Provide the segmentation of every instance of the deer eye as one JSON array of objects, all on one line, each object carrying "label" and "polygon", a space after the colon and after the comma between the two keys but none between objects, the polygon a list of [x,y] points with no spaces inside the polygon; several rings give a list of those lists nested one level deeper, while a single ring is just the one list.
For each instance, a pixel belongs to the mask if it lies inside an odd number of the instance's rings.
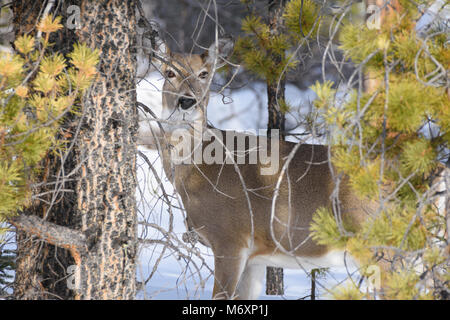
[{"label": "deer eye", "polygon": [[169,78],[174,78],[176,76],[174,72],[172,70],[168,70],[167,72],[166,70],[166,76]]},{"label": "deer eye", "polygon": [[206,79],[208,77],[209,73],[206,71],[204,71],[199,74],[199,78],[204,79]]}]

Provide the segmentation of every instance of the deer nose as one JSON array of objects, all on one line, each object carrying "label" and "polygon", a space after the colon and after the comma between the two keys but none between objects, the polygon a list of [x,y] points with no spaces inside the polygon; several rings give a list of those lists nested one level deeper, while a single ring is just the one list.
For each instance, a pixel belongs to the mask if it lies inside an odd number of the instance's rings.
[{"label": "deer nose", "polygon": [[180,97],[178,102],[179,106],[184,110],[186,110],[190,108],[195,104],[196,104],[196,100],[192,98],[182,97]]}]

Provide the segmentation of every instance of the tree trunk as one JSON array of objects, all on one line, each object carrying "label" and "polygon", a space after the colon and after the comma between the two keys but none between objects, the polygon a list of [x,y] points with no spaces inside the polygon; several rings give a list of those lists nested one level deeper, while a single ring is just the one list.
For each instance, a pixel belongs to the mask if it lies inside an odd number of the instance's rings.
[{"label": "tree trunk", "polygon": [[[279,81],[272,83],[267,81],[268,111],[268,135],[270,138],[272,129],[276,129],[280,130],[280,138],[284,139],[285,123],[285,118],[279,107],[279,102],[285,100],[285,76],[283,75]],[[266,267],[266,295],[284,295],[283,268]],[[286,0],[268,0],[269,22],[270,29],[273,34],[279,34],[282,30],[282,19],[281,14]],[[280,63],[283,57],[276,54],[272,54],[273,59],[276,63]]]},{"label": "tree trunk", "polygon": [[[71,147],[65,161],[49,155],[43,163],[42,181],[50,182],[59,181],[70,173],[70,180],[58,185],[62,189],[69,189],[74,192],[52,192],[46,201],[35,204],[22,215],[10,221],[17,227],[17,267],[13,293],[17,299],[133,299],[135,295],[136,236],[135,171],[137,119],[136,109],[135,78],[136,63],[134,51],[135,35],[135,1],[117,1],[109,0],[95,1],[64,1],[61,6],[50,7],[49,13],[63,16],[62,22],[65,26],[68,5],[77,5],[81,10],[81,30],[65,28],[50,40],[55,43],[54,49],[64,54],[70,52],[76,39],[100,50],[99,75],[83,99],[82,108],[77,115],[68,116],[63,125],[63,132],[73,139],[66,144]],[[43,5],[49,6],[52,1],[22,1],[13,1],[16,36],[32,30]],[[57,189],[55,184],[46,190]]]},{"label": "tree trunk", "polygon": [[135,190],[136,186],[137,122],[135,80],[136,67],[135,46],[136,32],[135,1],[107,0],[96,1],[83,1],[80,37],[80,41],[86,43],[92,48],[98,48],[101,52],[99,71],[100,75],[93,85],[84,103],[85,115],[77,143],[78,161],[83,162],[76,190],[78,197],[77,207],[82,221],[81,229],[90,233],[91,241],[87,256],[80,262],[81,280],[81,288],[77,297],[84,299],[133,299],[135,295],[136,251],[137,235]]},{"label": "tree trunk", "polygon": [[[268,106],[268,135],[269,137],[272,129],[280,129],[280,137],[284,137],[285,123],[285,119],[284,115],[281,111],[279,105],[280,101],[285,101],[285,76],[283,75],[280,80],[273,83],[269,82],[267,84]],[[286,0],[268,0],[269,26],[272,34],[279,34],[283,32],[282,13]],[[280,63],[283,57],[273,52],[272,56],[274,63]]]},{"label": "tree trunk", "polygon": [[283,295],[284,293],[284,284],[283,277],[284,275],[283,268],[271,267],[267,267],[266,270],[266,294],[269,295]]},{"label": "tree trunk", "polygon": [[316,300],[316,274],[318,273],[319,269],[312,269],[311,272],[311,300]]}]

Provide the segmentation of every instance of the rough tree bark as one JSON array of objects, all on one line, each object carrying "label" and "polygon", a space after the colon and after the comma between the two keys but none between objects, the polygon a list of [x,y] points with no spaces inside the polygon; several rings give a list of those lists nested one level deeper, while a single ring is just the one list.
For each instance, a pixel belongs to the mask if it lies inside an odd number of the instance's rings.
[{"label": "rough tree bark", "polygon": [[[51,8],[50,12],[63,15],[63,24],[66,19],[67,7],[72,4],[78,5],[81,10],[81,30],[64,29],[51,41],[56,42],[55,49],[66,53],[71,51],[74,41],[80,41],[100,50],[99,75],[84,98],[78,117],[74,115],[63,124],[64,132],[73,139],[69,144],[73,147],[61,167],[59,159],[47,158],[43,163],[43,181],[56,180],[61,172],[72,172],[71,181],[65,182],[63,189],[70,189],[74,192],[60,194],[51,207],[43,202],[33,205],[26,213],[10,220],[17,229],[17,265],[14,294],[17,299],[50,299],[54,298],[71,299],[133,299],[135,295],[136,235],[135,173],[137,121],[135,83],[136,60],[135,55],[135,1],[104,0],[94,1],[74,1],[64,1],[62,5]],[[21,1],[13,1],[16,35],[33,30],[42,5],[48,5],[52,1]],[[66,279],[78,275],[77,287],[68,287]],[[72,276],[67,269],[74,264],[76,273]]]},{"label": "rough tree bark", "polygon": [[137,122],[135,80],[136,67],[135,46],[136,32],[135,1],[107,0],[97,1],[83,1],[80,37],[80,41],[87,43],[92,48],[99,48],[102,54],[99,68],[100,76],[94,84],[84,104],[85,115],[77,143],[78,161],[86,160],[81,167],[80,177],[76,191],[78,195],[77,207],[82,218],[81,230],[90,232],[92,240],[88,254],[80,263],[81,277],[81,289],[78,297],[85,299],[133,299],[135,295],[136,252],[137,226],[135,191],[136,187]]},{"label": "rough tree bark", "polygon": [[[283,75],[279,81],[272,83],[267,81],[268,111],[268,136],[271,136],[271,130],[276,129],[280,130],[280,138],[284,139],[285,123],[285,118],[279,107],[279,101],[285,101],[285,76]],[[283,268],[268,267],[266,269],[266,294],[271,295],[284,295]],[[277,34],[281,33],[283,25],[281,16],[286,0],[269,0],[268,3],[269,25],[272,33]],[[283,57],[277,54],[272,54],[273,60],[276,63],[280,63]]]}]

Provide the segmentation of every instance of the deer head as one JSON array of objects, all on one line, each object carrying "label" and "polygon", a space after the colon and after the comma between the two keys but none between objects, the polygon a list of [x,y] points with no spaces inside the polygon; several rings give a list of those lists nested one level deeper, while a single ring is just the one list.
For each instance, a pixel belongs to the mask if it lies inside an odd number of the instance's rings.
[{"label": "deer head", "polygon": [[233,48],[233,41],[229,38],[221,38],[201,54],[191,54],[171,52],[166,46],[163,46],[160,55],[163,62],[160,67],[160,71],[165,78],[162,96],[162,104],[163,108],[161,117],[164,121],[163,127],[166,132],[171,132],[175,129],[184,128],[189,128],[193,123],[200,122],[204,125],[206,122],[206,108],[208,104],[211,81],[215,71],[226,63],[226,59],[231,55]]}]

